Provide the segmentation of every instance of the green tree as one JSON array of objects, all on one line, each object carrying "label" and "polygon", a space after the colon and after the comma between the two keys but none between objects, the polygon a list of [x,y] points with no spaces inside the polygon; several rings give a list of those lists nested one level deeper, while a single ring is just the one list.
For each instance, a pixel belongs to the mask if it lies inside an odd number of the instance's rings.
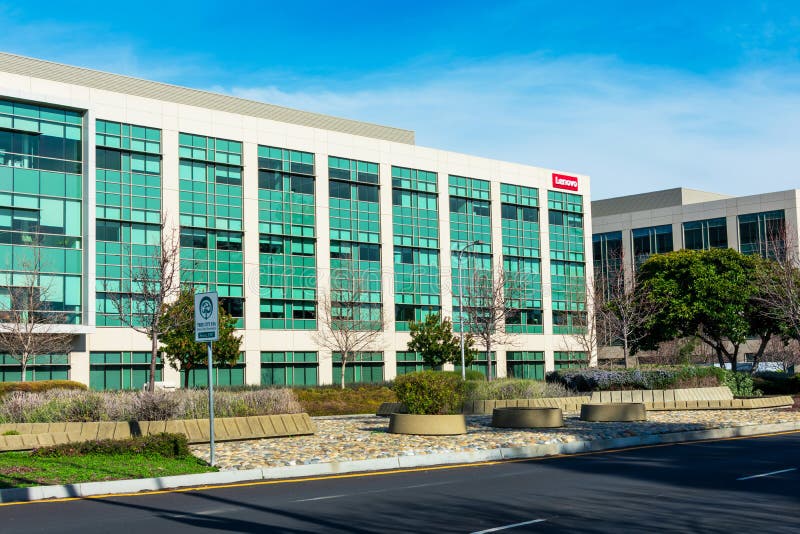
[{"label": "green tree", "polygon": [[647,296],[655,305],[656,311],[644,327],[646,333],[636,345],[636,349],[653,349],[661,342],[694,335],[713,349],[721,366],[728,362],[735,371],[740,348],[749,336],[760,336],[759,357],[769,340],[781,330],[779,325],[767,319],[764,306],[758,301],[759,290],[756,283],[759,273],[765,266],[759,257],[744,255],[732,249],[713,249],[709,250],[683,250],[653,256],[640,267],[639,279]]},{"label": "green tree", "polygon": [[[409,351],[419,352],[426,364],[434,368],[439,368],[446,363],[452,363],[460,365],[460,338],[453,333],[451,320],[442,317],[438,314],[431,314],[422,322],[413,322],[409,324],[411,338],[407,347]],[[466,335],[464,340],[465,348],[465,365],[469,365],[474,358],[473,340],[471,335]]]},{"label": "green tree", "polygon": [[[163,344],[162,351],[170,366],[179,371],[184,371],[184,388],[189,386],[189,370],[197,368],[201,368],[207,366],[207,344],[194,341],[194,289],[181,289],[179,297],[176,301],[167,305],[163,314],[162,320],[163,324],[177,325],[161,335],[160,340]],[[234,335],[236,319],[232,317],[220,306],[219,311],[219,340],[214,342],[212,349],[214,364],[230,366],[235,364],[240,354],[241,338]]]}]

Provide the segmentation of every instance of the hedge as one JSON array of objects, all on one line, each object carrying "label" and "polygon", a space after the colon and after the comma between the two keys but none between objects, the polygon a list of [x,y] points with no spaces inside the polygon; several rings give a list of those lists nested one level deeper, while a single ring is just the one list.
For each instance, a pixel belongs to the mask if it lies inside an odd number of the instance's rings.
[{"label": "hedge", "polygon": [[26,392],[43,392],[55,389],[84,390],[88,389],[86,385],[79,382],[68,380],[45,380],[41,381],[11,382],[0,382],[0,396],[8,393],[17,391]]},{"label": "hedge", "polygon": [[31,454],[40,457],[80,456],[90,454],[127,454],[158,455],[170,458],[183,458],[191,456],[186,436],[182,434],[161,433],[152,435],[133,437],[128,439],[116,440],[97,440],[62,444],[34,449]]},{"label": "hedge", "polygon": [[681,367],[671,367],[624,369],[583,369],[559,370],[550,372],[545,376],[548,382],[559,383],[568,389],[583,392],[614,390],[656,389],[674,389],[684,387],[695,387],[729,385],[726,381],[726,376],[729,372],[721,368],[708,366],[685,366]]},{"label": "hedge", "polygon": [[458,413],[464,401],[465,383],[459,374],[437,371],[423,371],[398,376],[393,387],[399,401],[404,404],[409,414],[432,415]]}]

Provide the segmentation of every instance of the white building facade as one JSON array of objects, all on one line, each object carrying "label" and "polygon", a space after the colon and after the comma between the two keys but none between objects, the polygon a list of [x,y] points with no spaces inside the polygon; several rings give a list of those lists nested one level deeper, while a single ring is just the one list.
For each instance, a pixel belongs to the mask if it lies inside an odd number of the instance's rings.
[{"label": "white building facade", "polygon": [[[592,276],[591,241],[592,229],[589,176],[516,164],[417,146],[411,132],[0,53],[0,235],[0,275],[7,287],[35,230],[41,234],[42,255],[53,290],[46,299],[67,317],[78,336],[70,355],[45,355],[29,369],[29,379],[70,378],[100,389],[137,388],[145,381],[150,342],[147,337],[121,325],[109,294],[126,293],[135,300],[131,274],[137,260],[157,250],[161,216],[180,239],[181,282],[202,290],[218,291],[223,306],[237,319],[244,352],[237,366],[218,369],[217,383],[311,385],[335,382],[341,374],[340,359],[318,344],[319,300],[330,292],[331,271],[351,266],[370,276],[363,307],[386,318],[387,325],[374,347],[345,372],[349,382],[375,382],[423,368],[419,355],[407,352],[408,324],[437,312],[458,322],[458,290],[475,270],[492,268],[522,275],[526,297],[507,327],[510,343],[493,347],[497,376],[541,377],[551,369],[588,365],[594,355],[584,353],[572,335],[585,300],[585,279]],[[4,355],[0,378],[8,381],[20,378],[13,360]],[[157,379],[178,384],[184,379],[167,365],[161,365]],[[202,386],[205,378],[198,372],[189,383]],[[15,305],[0,294],[0,304]],[[486,367],[479,357],[473,367]]]}]

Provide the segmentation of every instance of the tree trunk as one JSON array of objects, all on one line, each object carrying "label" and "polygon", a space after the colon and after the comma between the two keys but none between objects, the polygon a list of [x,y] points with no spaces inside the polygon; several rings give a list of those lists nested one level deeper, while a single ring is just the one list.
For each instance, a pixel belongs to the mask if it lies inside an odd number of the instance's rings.
[{"label": "tree trunk", "polygon": [[624,363],[626,369],[631,367],[631,363],[630,358],[628,342],[627,336],[623,336]]},{"label": "tree trunk", "polygon": [[486,348],[487,348],[486,352],[487,358],[487,381],[492,382],[492,372],[491,349],[491,340],[487,340]]},{"label": "tree trunk", "polygon": [[27,381],[26,377],[26,373],[28,364],[28,358],[29,358],[28,354],[23,354],[21,360],[20,358],[21,370],[21,377],[20,381],[22,382],[26,382]]},{"label": "tree trunk", "polygon": [[188,389],[189,387],[190,378],[189,374],[190,368],[185,368],[184,371],[184,386],[183,384],[184,389]]},{"label": "tree trunk", "polygon": [[751,376],[757,372],[757,368],[761,358],[773,334],[769,333],[768,334],[759,336],[761,337],[760,344],[754,358],[753,365],[750,372]]},{"label": "tree trunk", "polygon": [[340,386],[343,391],[345,388],[345,376],[346,362],[349,356],[349,354],[345,352],[346,353],[342,353],[342,362],[340,382]]},{"label": "tree trunk", "polygon": [[715,346],[714,348],[718,359],[719,364],[722,369],[725,369],[725,359],[723,355],[722,349],[718,346]]},{"label": "tree trunk", "polygon": [[158,353],[158,336],[154,333],[151,338],[151,354],[150,369],[148,383],[148,391],[153,394],[155,387],[155,382],[156,364]]}]

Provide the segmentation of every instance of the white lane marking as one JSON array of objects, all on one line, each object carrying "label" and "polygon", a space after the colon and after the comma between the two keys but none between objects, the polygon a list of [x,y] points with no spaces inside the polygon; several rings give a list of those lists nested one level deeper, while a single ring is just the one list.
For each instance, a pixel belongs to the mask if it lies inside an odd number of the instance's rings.
[{"label": "white lane marking", "polygon": [[545,522],[547,519],[536,519],[534,520],[496,527],[480,531],[474,532],[470,534],[485,534],[513,528],[517,527],[536,523]]},{"label": "white lane marking", "polygon": [[339,495],[335,495],[318,497],[314,498],[303,499],[292,501],[295,502],[305,502],[332,499],[350,496],[345,494],[341,494]]},{"label": "white lane marking", "polygon": [[798,470],[796,467],[794,468],[790,468],[771,472],[754,475],[743,477],[736,479],[738,481],[748,480],[751,479],[763,477],[784,473]]}]

